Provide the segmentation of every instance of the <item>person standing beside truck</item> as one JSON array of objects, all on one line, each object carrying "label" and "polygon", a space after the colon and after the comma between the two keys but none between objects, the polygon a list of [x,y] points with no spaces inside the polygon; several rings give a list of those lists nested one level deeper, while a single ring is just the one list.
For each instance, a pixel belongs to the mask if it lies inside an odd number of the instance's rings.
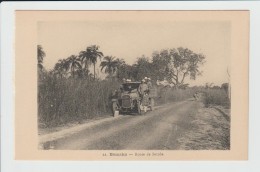
[{"label": "person standing beside truck", "polygon": [[147,83],[146,85],[144,78],[141,82],[141,84],[139,86],[138,91],[142,97],[147,91],[148,89]]},{"label": "person standing beside truck", "polygon": [[147,82],[148,90],[152,89],[152,87],[151,78],[147,78]]},{"label": "person standing beside truck", "polygon": [[140,95],[141,99],[142,105],[146,105],[147,104],[147,100],[148,88],[147,83],[146,85],[144,78],[141,82],[141,84],[139,86],[138,91]]}]

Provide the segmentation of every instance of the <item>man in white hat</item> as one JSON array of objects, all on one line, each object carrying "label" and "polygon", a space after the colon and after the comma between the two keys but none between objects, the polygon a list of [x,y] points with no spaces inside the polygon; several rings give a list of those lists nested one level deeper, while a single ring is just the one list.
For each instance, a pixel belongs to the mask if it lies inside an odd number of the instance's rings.
[{"label": "man in white hat", "polygon": [[144,78],[141,82],[141,83],[138,89],[139,93],[140,93],[142,105],[147,106],[148,102],[148,90],[149,92],[148,87],[145,80]]}]

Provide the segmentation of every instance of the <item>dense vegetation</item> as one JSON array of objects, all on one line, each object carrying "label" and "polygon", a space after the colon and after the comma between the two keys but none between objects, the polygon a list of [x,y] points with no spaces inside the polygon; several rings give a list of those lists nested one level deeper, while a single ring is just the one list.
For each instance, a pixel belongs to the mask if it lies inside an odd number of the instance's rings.
[{"label": "dense vegetation", "polygon": [[[110,96],[113,91],[118,88],[123,78],[129,78],[136,81],[139,81],[146,76],[152,78],[153,84],[156,85],[156,81],[166,80],[173,87],[163,86],[158,86],[159,95],[157,99],[157,105],[171,101],[177,101],[191,98],[196,91],[208,90],[210,89],[205,87],[201,88],[189,88],[184,78],[196,79],[197,76],[201,75],[199,68],[205,61],[204,55],[195,53],[189,49],[180,47],[176,49],[164,49],[159,52],[155,52],[149,57],[144,56],[137,58],[137,61],[132,65],[127,64],[124,60],[111,56],[105,56],[100,50],[99,46],[95,45],[89,46],[84,51],[80,51],[77,55],[72,55],[67,58],[61,59],[55,64],[54,68],[48,71],[44,68],[43,62],[46,55],[41,44],[37,46],[38,71],[38,114],[39,124],[46,126],[54,126],[73,121],[79,121],[83,119],[95,118],[104,115],[111,114]],[[219,99],[215,100],[215,96],[210,96],[217,94],[220,89],[224,94],[223,89],[211,87],[210,90],[216,90],[216,92],[207,92],[205,100],[205,105],[214,104],[221,104],[225,101]],[[102,79],[96,73],[98,67],[106,74],[106,78]],[[100,66],[96,66],[98,61],[100,61]],[[90,70],[92,66],[93,70]]]}]

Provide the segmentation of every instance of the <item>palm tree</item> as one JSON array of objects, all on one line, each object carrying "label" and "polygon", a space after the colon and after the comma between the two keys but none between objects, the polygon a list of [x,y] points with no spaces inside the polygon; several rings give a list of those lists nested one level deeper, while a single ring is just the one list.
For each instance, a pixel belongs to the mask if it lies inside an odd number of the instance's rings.
[{"label": "palm tree", "polygon": [[109,56],[105,56],[104,58],[104,62],[103,60],[100,65],[101,66],[101,70],[102,72],[105,67],[105,73],[106,73],[110,74],[108,75],[111,76],[115,73],[117,69],[117,65],[118,61],[114,59],[116,58],[115,57]]},{"label": "palm tree", "polygon": [[84,69],[88,69],[88,68],[90,64],[90,55],[91,53],[90,49],[87,48],[86,51],[82,51],[79,53],[79,57],[81,60],[82,66],[84,63]]},{"label": "palm tree", "polygon": [[86,67],[87,66],[89,62],[93,64],[94,68],[94,80],[96,75],[95,72],[95,66],[97,62],[98,57],[101,61],[102,56],[103,58],[103,53],[99,51],[99,46],[95,45],[93,45],[91,46],[86,48],[86,51],[81,51],[79,55],[79,58],[80,56],[82,62],[85,62],[85,69]]},{"label": "palm tree", "polygon": [[89,79],[90,75],[89,77],[89,72],[88,68],[80,68],[76,70],[76,73],[79,78],[85,78]]},{"label": "palm tree", "polygon": [[76,56],[75,55],[71,55],[66,61],[67,64],[69,69],[70,69],[73,79],[75,76],[76,69],[77,70],[82,68],[80,59]]},{"label": "palm tree", "polygon": [[120,66],[125,64],[125,63],[124,59],[120,59],[118,58],[116,59],[117,63],[117,66]]},{"label": "palm tree", "polygon": [[119,73],[123,71],[120,71],[120,67],[121,68],[127,64],[125,63],[124,59],[121,59],[117,58],[116,60],[117,64],[116,62],[117,70],[116,72],[118,73],[116,74],[118,79],[119,79],[121,74]]},{"label": "palm tree", "polygon": [[87,77],[87,78],[91,77],[89,75],[90,70],[89,72],[89,67],[91,64],[90,57],[91,59],[91,52],[90,48],[87,48],[86,51],[82,51],[79,53],[79,57],[81,61],[82,67],[83,67],[82,70],[79,71],[80,74],[81,72],[82,77]]},{"label": "palm tree", "polygon": [[42,66],[43,60],[46,55],[41,45],[37,45],[37,55],[38,65],[39,69],[43,70],[41,69],[43,69],[43,64]]},{"label": "palm tree", "polygon": [[65,59],[61,59],[55,64],[54,69],[54,73],[59,75],[60,77],[61,78],[66,75],[66,74],[69,69],[69,64],[67,60]]}]

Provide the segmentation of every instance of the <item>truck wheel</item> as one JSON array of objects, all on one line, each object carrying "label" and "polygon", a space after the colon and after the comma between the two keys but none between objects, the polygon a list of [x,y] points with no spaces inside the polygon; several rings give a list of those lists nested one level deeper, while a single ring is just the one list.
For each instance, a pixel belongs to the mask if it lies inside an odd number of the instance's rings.
[{"label": "truck wheel", "polygon": [[115,111],[119,110],[118,109],[117,103],[115,102],[113,102],[112,105],[112,111],[114,116],[115,112]]},{"label": "truck wheel", "polygon": [[153,98],[151,98],[150,101],[150,110],[153,111],[154,109],[154,105],[155,103]]}]

